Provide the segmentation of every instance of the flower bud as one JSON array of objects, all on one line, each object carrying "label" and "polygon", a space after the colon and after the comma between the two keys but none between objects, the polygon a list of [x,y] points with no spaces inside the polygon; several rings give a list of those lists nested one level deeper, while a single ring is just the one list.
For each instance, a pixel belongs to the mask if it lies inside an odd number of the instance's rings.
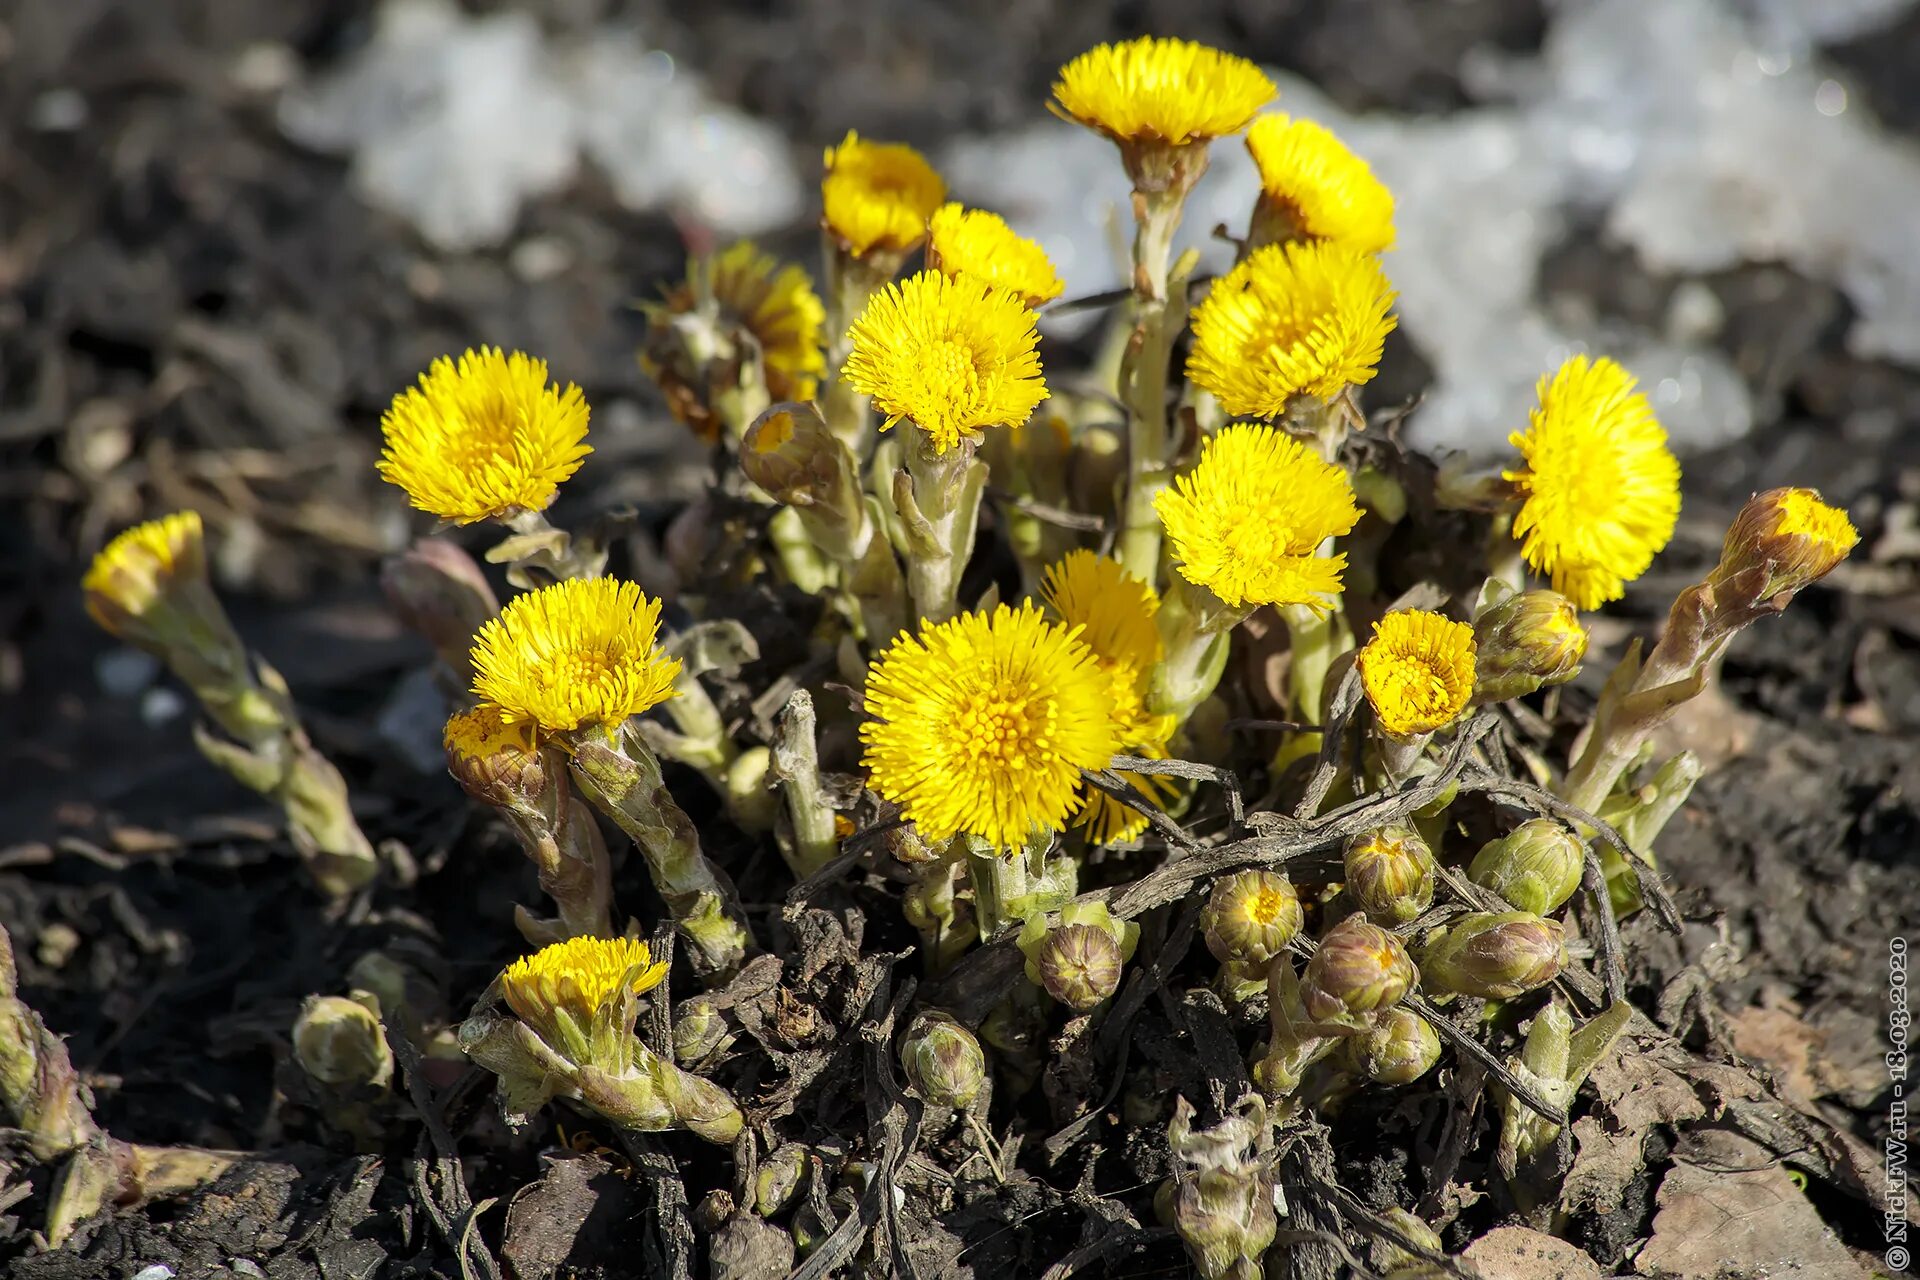
[{"label": "flower bud", "polygon": [[1555,591],[1539,589],[1516,593],[1482,610],[1473,622],[1478,651],[1474,700],[1478,703],[1501,702],[1568,681],[1578,673],[1588,645],[1588,635],[1572,602]]},{"label": "flower bud", "polygon": [[393,1059],[379,1014],[360,1000],[336,996],[309,996],[292,1028],[293,1058],[307,1075],[324,1086],[385,1089],[392,1079]]},{"label": "flower bud", "polygon": [[1123,972],[1119,946],[1108,933],[1089,925],[1066,925],[1047,932],[1032,962],[1043,988],[1055,999],[1072,1010],[1083,1012],[1094,1008],[1116,992]]},{"label": "flower bud", "polygon": [[741,468],[748,478],[775,500],[800,512],[809,532],[830,555],[843,561],[855,557],[862,548],[855,544],[866,525],[866,511],[855,460],[845,444],[827,428],[818,410],[811,403],[782,403],[769,408],[748,428],[739,452]]},{"label": "flower bud", "polygon": [[[1413,1242],[1435,1253],[1444,1253],[1444,1247],[1439,1235],[1424,1221],[1406,1209],[1396,1206],[1385,1210],[1382,1216]],[[1407,1265],[1423,1263],[1423,1259],[1396,1244],[1388,1242],[1380,1246],[1383,1257],[1382,1265],[1390,1272]]]},{"label": "flower bud", "polygon": [[1708,579],[1718,593],[1730,587],[1757,604],[1784,592],[1796,592],[1825,576],[1849,554],[1859,538],[1844,509],[1825,504],[1816,490],[1801,488],[1780,488],[1757,494],[1746,503],[1729,528],[1718,565]]},{"label": "flower bud", "polygon": [[1347,1038],[1340,1047],[1350,1070],[1377,1083],[1396,1086],[1409,1084],[1423,1076],[1438,1060],[1442,1047],[1437,1032],[1427,1020],[1405,1008],[1395,1008],[1387,1012],[1379,1026],[1361,1035]]},{"label": "flower bud", "polygon": [[1201,917],[1207,948],[1224,964],[1265,965],[1284,950],[1301,929],[1304,918],[1301,903],[1288,878],[1274,871],[1246,870],[1217,881]]},{"label": "flower bud", "polygon": [[901,1044],[901,1060],[909,1082],[928,1104],[959,1109],[967,1108],[979,1097],[986,1080],[986,1061],[978,1041],[966,1027],[945,1013],[927,1012],[918,1016]]},{"label": "flower bud", "polygon": [[1397,925],[1415,919],[1431,905],[1434,892],[1435,864],[1427,844],[1413,828],[1404,825],[1392,824],[1356,835],[1348,842],[1344,857],[1345,891],[1370,919],[1384,925]]},{"label": "flower bud", "polygon": [[1397,936],[1369,922],[1357,912],[1328,931],[1305,968],[1300,985],[1301,1004],[1309,1018],[1317,1022],[1351,1025],[1356,1018],[1397,1004],[1419,976]]},{"label": "flower bud", "polygon": [[449,717],[443,738],[449,772],[469,796],[482,803],[511,811],[544,809],[554,793],[554,783],[541,754],[531,721],[504,721],[500,708],[490,703],[483,703]]},{"label": "flower bud", "polygon": [[474,558],[457,544],[443,538],[425,537],[383,563],[380,572],[380,583],[391,608],[407,627],[426,639],[463,688],[471,681],[471,644],[480,627],[500,611],[496,595]]},{"label": "flower bud", "polygon": [[729,1038],[729,1028],[725,1016],[709,998],[696,996],[678,1004],[672,1034],[673,1055],[678,1063],[689,1066],[702,1062],[721,1049]]},{"label": "flower bud", "polygon": [[1530,819],[1505,837],[1486,843],[1474,857],[1467,873],[1474,883],[1493,892],[1519,910],[1542,916],[1562,906],[1579,887],[1585,862],[1586,846],[1570,828],[1554,818]]},{"label": "flower bud", "polygon": [[798,1143],[784,1143],[762,1160],[756,1175],[753,1209],[765,1218],[783,1212],[797,1198],[807,1173],[809,1164],[807,1149]]},{"label": "flower bud", "polygon": [[97,624],[116,637],[166,658],[174,649],[217,650],[240,654],[240,644],[214,594],[208,577],[202,520],[197,512],[188,509],[132,528],[117,536],[96,556],[82,582],[86,609]]},{"label": "flower bud", "polygon": [[1439,991],[1492,999],[1509,999],[1550,982],[1567,962],[1562,924],[1522,911],[1503,913],[1477,913],[1465,916],[1431,938],[1422,949],[1420,966],[1426,981]]}]

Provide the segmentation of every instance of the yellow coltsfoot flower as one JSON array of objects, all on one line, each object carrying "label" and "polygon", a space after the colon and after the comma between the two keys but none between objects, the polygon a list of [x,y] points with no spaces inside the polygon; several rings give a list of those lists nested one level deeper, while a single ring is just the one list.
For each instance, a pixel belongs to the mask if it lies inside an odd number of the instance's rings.
[{"label": "yellow coltsfoot flower", "polygon": [[1169,38],[1144,37],[1117,44],[1102,44],[1066,63],[1053,87],[1052,110],[1122,143],[1189,144],[1239,132],[1278,93],[1272,81],[1251,61],[1195,42]]},{"label": "yellow coltsfoot flower", "polygon": [[973,612],[898,638],[870,667],[865,693],[866,709],[873,719],[860,728],[871,787],[897,804],[930,843],[966,833],[1003,852],[1017,849],[1037,831],[1059,829],[1079,806],[1082,770],[1105,768],[1122,743],[1109,710],[1112,681],[1076,630],[1049,623],[1031,602],[1014,609],[1002,604],[991,614]]},{"label": "yellow coltsfoot flower", "polygon": [[1380,728],[1391,738],[1404,740],[1428,733],[1454,722],[1470,704],[1475,682],[1475,644],[1473,627],[1421,609],[1388,613],[1375,627],[1374,637],[1358,652],[1357,663],[1365,692]]},{"label": "yellow coltsfoot flower", "polygon": [[1680,468],[1644,395],[1635,390],[1635,378],[1613,360],[1580,355],[1567,360],[1553,376],[1541,378],[1529,429],[1509,436],[1522,458],[1521,467],[1502,473],[1524,499],[1511,529],[1528,563],[1580,609],[1590,610],[1623,596],[1625,584],[1641,575],[1673,535],[1680,503]]},{"label": "yellow coltsfoot flower", "polygon": [[952,278],[974,278],[1014,294],[1036,308],[1059,296],[1065,286],[1039,243],[1015,233],[999,215],[983,210],[970,210],[955,202],[941,206],[929,220],[928,267]]},{"label": "yellow coltsfoot flower", "polygon": [[1155,506],[1172,541],[1182,577],[1208,589],[1229,607],[1298,604],[1323,612],[1341,590],[1345,553],[1319,557],[1315,552],[1326,538],[1348,534],[1361,516],[1346,472],[1316,457],[1307,447],[1281,431],[1255,424],[1235,424],[1207,440],[1197,466],[1156,497]]},{"label": "yellow coltsfoot flower", "polygon": [[1795,592],[1823,577],[1845,559],[1860,538],[1844,509],[1826,504],[1816,490],[1802,488],[1777,488],[1754,496],[1743,507],[1729,529],[1712,581],[1732,583],[1736,578],[1756,601],[1766,601],[1784,592]]},{"label": "yellow coltsfoot flower", "polygon": [[570,579],[517,597],[479,631],[473,650],[475,696],[498,705],[505,721],[530,720],[549,733],[594,726],[614,730],[627,719],[671,697],[680,662],[665,655],[656,644],[660,601],[647,597],[636,584],[608,578]]},{"label": "yellow coltsfoot flower", "polygon": [[[1149,714],[1146,701],[1153,673],[1165,651],[1154,617],[1161,604],[1153,588],[1127,573],[1118,561],[1077,549],[1048,569],[1041,592],[1050,611],[1067,627],[1077,628],[1109,681],[1108,706],[1125,754],[1164,759],[1176,721],[1174,716]],[[1148,826],[1148,817],[1108,795],[1090,788],[1075,821],[1094,843],[1105,844],[1132,839]],[[1127,772],[1121,775],[1163,809],[1176,788],[1168,778]]]},{"label": "yellow coltsfoot flower", "polygon": [[202,519],[195,510],[174,513],[125,530],[97,553],[81,583],[86,609],[95,622],[110,634],[165,658],[174,650],[191,649],[205,662],[225,669],[245,666],[239,642],[218,602],[208,578]]},{"label": "yellow coltsfoot flower", "polygon": [[1215,282],[1192,316],[1193,342],[1186,369],[1189,379],[1214,395],[1229,414],[1272,418],[1284,413],[1296,395],[1329,400],[1347,386],[1365,384],[1375,376],[1386,336],[1397,326],[1391,308],[1395,295],[1376,257],[1341,241],[1306,241],[1260,247]]},{"label": "yellow coltsfoot flower", "polygon": [[823,226],[856,259],[873,253],[904,254],[921,244],[926,235],[928,219],[946,198],[945,182],[920,153],[907,145],[869,142],[850,131],[838,146],[826,149],[822,188]]},{"label": "yellow coltsfoot flower", "polygon": [[1379,253],[1394,247],[1394,196],[1363,161],[1320,124],[1272,113],[1258,118],[1248,130],[1246,141],[1260,175],[1262,192],[1253,222],[1256,245],[1294,239],[1338,242],[1364,253]]},{"label": "yellow coltsfoot flower", "polygon": [[784,265],[749,241],[740,241],[718,254],[690,260],[686,280],[668,292],[662,304],[648,307],[649,331],[641,365],[661,386],[674,415],[709,442],[719,439],[721,423],[717,402],[738,387],[744,355],[737,335],[744,333],[758,350],[764,383],[762,401],[807,401],[813,398],[826,365],[822,342],[826,311],[806,272],[797,265]]},{"label": "yellow coltsfoot flower", "polygon": [[584,443],[590,413],[582,391],[576,385],[550,386],[546,362],[521,353],[483,346],[454,359],[439,357],[414,387],[399,394],[381,420],[385,447],[378,467],[383,478],[405,490],[413,506],[459,525],[543,510],[552,500],[559,484],[575,473],[592,448]]},{"label": "yellow coltsfoot flower", "polygon": [[852,350],[842,373],[851,386],[869,396],[886,417],[883,430],[907,418],[924,431],[935,454],[952,451],[964,436],[992,426],[1020,426],[1048,395],[1037,351],[1038,339],[1034,312],[1019,298],[974,279],[953,279],[934,271],[923,271],[874,295],[851,331]]},{"label": "yellow coltsfoot flower", "polygon": [[501,994],[515,1014],[557,1047],[562,1036],[549,1033],[563,1017],[584,1029],[591,1026],[599,1012],[624,992],[637,997],[658,985],[666,977],[667,963],[653,961],[647,943],[638,939],[579,937],[550,945],[511,964],[500,976]]}]

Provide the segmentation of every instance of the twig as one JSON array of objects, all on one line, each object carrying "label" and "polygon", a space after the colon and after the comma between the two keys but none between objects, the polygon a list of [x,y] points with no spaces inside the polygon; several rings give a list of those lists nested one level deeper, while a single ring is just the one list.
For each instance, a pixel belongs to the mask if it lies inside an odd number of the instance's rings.
[{"label": "twig", "polygon": [[1475,1038],[1443,1016],[1425,997],[1410,991],[1402,998],[1402,1004],[1429,1022],[1440,1036],[1476,1062],[1519,1100],[1551,1123],[1564,1126],[1568,1121],[1565,1111],[1542,1097],[1535,1089],[1512,1072],[1489,1050]]},{"label": "twig", "polygon": [[1238,832],[1245,824],[1245,808],[1237,777],[1229,770],[1215,766],[1178,759],[1156,759],[1128,756],[1114,756],[1109,767],[1111,771],[1136,773],[1152,776],[1169,776],[1189,780],[1214,782],[1225,791],[1233,831]]},{"label": "twig", "polygon": [[1132,1228],[1120,1227],[1072,1251],[1042,1274],[1042,1280],[1067,1280],[1085,1265],[1110,1253],[1126,1248],[1136,1249],[1176,1238],[1177,1232],[1171,1228]]},{"label": "twig", "polygon": [[1357,667],[1351,667],[1343,677],[1329,708],[1326,725],[1321,730],[1322,738],[1318,762],[1293,816],[1305,822],[1316,816],[1338,773],[1342,745],[1346,738],[1349,721],[1362,697],[1362,687]]},{"label": "twig", "polygon": [[986,491],[988,495],[1016,511],[1045,523],[1070,530],[1099,533],[1106,530],[1108,522],[1101,516],[1075,512],[1044,504],[990,484]]}]

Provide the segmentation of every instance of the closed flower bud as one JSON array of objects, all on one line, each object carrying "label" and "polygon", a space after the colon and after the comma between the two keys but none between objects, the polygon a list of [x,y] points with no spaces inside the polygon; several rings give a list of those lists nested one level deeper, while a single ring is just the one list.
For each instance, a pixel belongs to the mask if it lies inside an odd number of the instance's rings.
[{"label": "closed flower bud", "polygon": [[1474,622],[1477,651],[1475,703],[1496,703],[1528,694],[1542,687],[1564,683],[1578,674],[1590,639],[1571,600],[1553,590],[1539,589],[1516,593],[1482,610]]},{"label": "closed flower bud", "polygon": [[334,996],[308,997],[292,1029],[293,1058],[305,1073],[323,1086],[385,1089],[392,1079],[393,1059],[379,1014],[357,999]]},{"label": "closed flower bud", "polygon": [[[747,477],[781,504],[802,510],[815,531],[837,531],[845,539],[864,524],[864,503],[855,461],[848,449],[826,426],[817,409],[811,404],[784,403],[773,406],[760,415],[745,434],[740,451],[740,464]],[[831,549],[842,559],[858,549],[843,545]]]},{"label": "closed flower bud", "polygon": [[1427,844],[1413,828],[1395,823],[1356,835],[1348,842],[1344,857],[1345,890],[1371,920],[1384,925],[1398,925],[1415,919],[1432,904],[1436,867]]},{"label": "closed flower bud", "polygon": [[1364,1034],[1346,1039],[1341,1047],[1349,1069],[1377,1083],[1397,1086],[1412,1083],[1432,1068],[1440,1056],[1441,1044],[1437,1033],[1428,1021],[1408,1009],[1396,1008],[1388,1012],[1379,1026]]},{"label": "closed flower bud", "polygon": [[1334,927],[1324,936],[1301,977],[1300,996],[1305,1012],[1313,1021],[1351,1024],[1356,1018],[1396,1005],[1419,976],[1397,936],[1367,921],[1363,914],[1356,913]]},{"label": "closed flower bud", "polygon": [[497,597],[474,558],[457,544],[442,538],[427,537],[417,541],[405,551],[386,560],[380,571],[380,582],[390,606],[405,625],[426,639],[464,688],[471,682],[470,645],[481,626],[499,612]]},{"label": "closed flower bud", "polygon": [[986,1082],[986,1059],[978,1041],[966,1027],[945,1013],[929,1012],[920,1015],[901,1043],[901,1061],[909,1081],[926,1103],[963,1110],[975,1102]]},{"label": "closed flower bud", "polygon": [[674,1058],[680,1064],[690,1066],[705,1060],[721,1048],[729,1035],[729,1028],[724,1014],[706,997],[693,997],[677,1005],[672,1037]]},{"label": "closed flower bud", "polygon": [[1474,913],[1458,920],[1427,942],[1421,953],[1421,970],[1428,984],[1440,991],[1492,999],[1509,999],[1548,983],[1558,974],[1567,961],[1562,924],[1530,913],[1518,911],[1505,913]]},{"label": "closed flower bud", "polygon": [[1796,592],[1825,576],[1851,552],[1859,537],[1844,510],[1824,503],[1815,489],[1780,488],[1757,494],[1746,503],[1728,530],[1720,561],[1709,579],[1718,593],[1730,589],[1758,604],[1779,594]]},{"label": "closed flower bud", "polygon": [[480,802],[511,811],[544,810],[554,797],[555,785],[535,739],[533,723],[525,720],[505,721],[499,707],[488,702],[450,716],[443,737],[449,773],[469,796]]},{"label": "closed flower bud", "polygon": [[763,1159],[756,1174],[753,1209],[762,1216],[771,1216],[781,1212],[793,1203],[800,1191],[808,1170],[808,1154],[805,1147],[796,1143],[784,1143]]},{"label": "closed flower bud", "polygon": [[1543,916],[1562,906],[1579,886],[1586,857],[1586,846],[1572,830],[1556,819],[1542,817],[1528,821],[1504,837],[1485,844],[1471,862],[1468,874],[1474,883],[1493,892],[1519,910]]},{"label": "closed flower bud", "polygon": [[1094,1008],[1117,990],[1122,972],[1122,963],[1119,946],[1106,931],[1087,925],[1067,925],[1049,931],[1040,945],[1033,963],[1042,986],[1055,999],[1070,1009],[1083,1012]]},{"label": "closed flower bud", "polygon": [[1247,870],[1217,881],[1201,917],[1208,949],[1221,963],[1263,966],[1283,951],[1300,930],[1304,919],[1301,902],[1287,877],[1271,871]]},{"label": "closed flower bud", "polygon": [[[1426,1223],[1410,1211],[1396,1206],[1387,1210],[1381,1215],[1410,1240],[1435,1253],[1444,1253],[1444,1247],[1439,1235]],[[1421,1264],[1424,1260],[1397,1244],[1388,1243],[1383,1246],[1383,1264],[1389,1271],[1412,1264]]]}]

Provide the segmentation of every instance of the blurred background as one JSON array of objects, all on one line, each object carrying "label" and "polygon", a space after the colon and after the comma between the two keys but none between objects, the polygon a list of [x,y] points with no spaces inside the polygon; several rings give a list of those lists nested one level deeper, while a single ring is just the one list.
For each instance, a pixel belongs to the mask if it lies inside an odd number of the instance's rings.
[{"label": "blurred background", "polygon": [[[704,463],[637,372],[638,299],[654,296],[695,251],[747,234],[815,268],[819,153],[848,129],[925,148],[962,200],[995,208],[1049,248],[1076,296],[1117,282],[1126,190],[1109,144],[1051,118],[1043,107],[1057,65],[1098,41],[1149,33],[1188,35],[1255,58],[1280,77],[1283,109],[1324,121],[1371,161],[1399,197],[1400,248],[1388,257],[1402,321],[1368,401],[1375,411],[1419,397],[1409,431],[1424,446],[1492,455],[1523,422],[1534,379],[1575,349],[1604,349],[1635,368],[1683,454],[1701,540],[1746,492],[1786,481],[1821,485],[1896,557],[1914,549],[1909,492],[1920,384],[1920,5],[1897,0],[1167,0],[1108,5],[1052,0],[703,0],[535,0],[513,5],[426,0],[0,0],[0,486],[0,697],[30,733],[7,739],[0,815],[27,839],[63,816],[49,798],[109,726],[143,752],[89,784],[121,798],[222,784],[183,750],[182,708],[149,661],[109,646],[86,625],[73,584],[88,555],[125,524],[188,504],[205,514],[244,628],[349,742],[408,651],[377,605],[370,569],[420,524],[373,473],[380,411],[433,357],[485,342],[535,351],[590,394],[597,458],[567,490],[560,515],[663,503]],[[1242,146],[1224,141],[1187,217],[1187,239],[1220,257],[1213,226],[1242,227],[1255,182]],[[1906,608],[1892,622],[1890,717],[1920,722],[1920,664],[1906,659]],[[1079,336],[1066,321],[1044,325],[1063,360]]]}]

